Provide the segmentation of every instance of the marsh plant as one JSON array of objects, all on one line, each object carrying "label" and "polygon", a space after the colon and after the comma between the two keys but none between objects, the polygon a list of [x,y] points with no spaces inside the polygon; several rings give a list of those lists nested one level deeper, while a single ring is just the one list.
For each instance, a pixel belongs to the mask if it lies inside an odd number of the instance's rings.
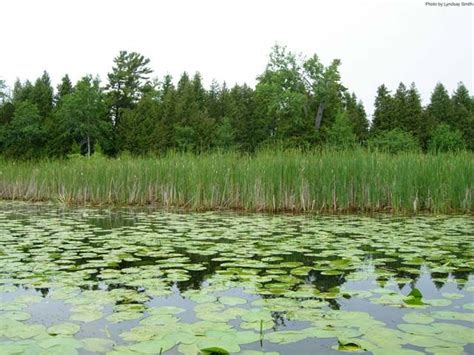
[{"label": "marsh plant", "polygon": [[11,200],[36,201],[50,201],[78,205],[136,205],[197,210],[219,210],[315,212],[341,212],[358,211],[411,213],[421,211],[436,212],[470,212],[473,208],[474,154],[468,152],[437,154],[402,153],[397,155],[360,149],[350,150],[317,150],[304,152],[296,150],[264,150],[252,155],[234,152],[201,154],[169,153],[163,156],[138,157],[124,156],[112,160],[99,155],[91,159],[79,158],[61,161],[17,162],[0,160],[0,198]]}]

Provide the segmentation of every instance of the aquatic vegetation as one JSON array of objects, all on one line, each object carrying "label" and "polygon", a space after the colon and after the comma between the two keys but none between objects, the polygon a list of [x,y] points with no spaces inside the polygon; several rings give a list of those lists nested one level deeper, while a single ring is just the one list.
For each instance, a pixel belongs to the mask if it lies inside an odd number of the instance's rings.
[{"label": "aquatic vegetation", "polygon": [[65,161],[15,162],[0,160],[0,199],[32,201],[51,201],[76,205],[95,205],[124,206],[129,205],[154,206],[192,210],[222,210],[231,209],[245,211],[337,212],[366,211],[409,213],[424,211],[440,213],[473,211],[474,154],[467,152],[452,154],[426,154],[408,153],[393,155],[357,149],[348,151],[263,151],[253,155],[243,155],[235,153],[212,153],[199,155],[170,153],[160,157],[122,157],[118,159],[73,159]]},{"label": "aquatic vegetation", "polygon": [[474,295],[473,269],[474,220],[471,216],[405,217],[324,216],[242,215],[219,213],[177,213],[130,210],[59,209],[44,205],[31,206],[13,203],[2,203],[0,210],[0,354],[29,353],[74,354],[86,351],[111,354],[198,354],[262,354],[311,353],[311,349],[320,349],[322,353],[364,351],[376,354],[460,354],[472,351],[474,335],[473,299]]}]

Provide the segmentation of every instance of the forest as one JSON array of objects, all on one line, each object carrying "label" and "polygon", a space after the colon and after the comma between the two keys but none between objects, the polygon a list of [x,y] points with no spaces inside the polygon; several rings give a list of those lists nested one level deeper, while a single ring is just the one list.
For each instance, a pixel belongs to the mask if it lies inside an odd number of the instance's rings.
[{"label": "forest", "polygon": [[153,78],[149,59],[136,52],[121,51],[113,60],[113,65],[104,82],[98,76],[86,75],[74,84],[66,73],[55,89],[46,70],[35,82],[17,80],[12,89],[0,80],[0,155],[6,159],[23,160],[50,158],[63,158],[76,154],[88,156],[98,151],[107,156],[164,154],[169,151],[180,151],[200,153],[213,150],[249,152],[275,147],[283,149],[296,148],[304,150],[320,147],[351,149],[358,146],[391,153],[404,151],[437,152],[467,150],[474,150],[474,99],[464,84],[460,83],[455,91],[450,94],[441,82],[433,90],[429,103],[424,106],[414,83],[407,85],[401,82],[394,91],[382,84],[377,89],[372,120],[368,120],[363,104],[351,90],[342,84],[339,58],[325,65],[316,54],[308,57],[290,51],[284,46],[275,45],[271,50],[266,68],[258,77],[254,88],[244,84],[231,87],[214,81],[207,89],[199,72],[192,75],[184,72],[176,83],[169,74],[160,79]]}]

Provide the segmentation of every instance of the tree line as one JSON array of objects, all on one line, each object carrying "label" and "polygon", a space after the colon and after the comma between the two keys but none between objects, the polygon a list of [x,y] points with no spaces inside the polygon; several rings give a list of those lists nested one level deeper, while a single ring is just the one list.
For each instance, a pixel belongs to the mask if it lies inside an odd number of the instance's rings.
[{"label": "tree line", "polygon": [[17,80],[11,90],[0,80],[0,155],[17,159],[33,159],[47,157],[65,157],[74,152],[89,156],[98,150],[109,156],[116,156],[124,152],[136,155],[165,152],[171,149],[198,152],[216,149],[252,152],[262,147],[305,148],[329,145],[340,149],[361,145],[392,151],[411,149],[436,150],[474,149],[474,99],[461,82],[451,96],[441,83],[436,86],[426,107],[422,106],[420,96],[414,84],[407,88],[402,82],[393,94],[383,84],[378,88],[372,121],[370,125],[363,105],[354,93],[342,85],[339,70],[341,62],[336,59],[325,66],[315,54],[310,57],[295,54],[281,46],[274,46],[271,51],[266,69],[258,76],[255,88],[242,84],[231,87],[214,81],[208,89],[204,87],[200,73],[183,73],[175,85],[170,74],[159,80],[151,78],[150,60],[139,53],[122,51],[114,58],[113,65],[105,83],[90,75],[85,76],[74,85],[66,74],[54,90],[47,71],[34,82]]}]

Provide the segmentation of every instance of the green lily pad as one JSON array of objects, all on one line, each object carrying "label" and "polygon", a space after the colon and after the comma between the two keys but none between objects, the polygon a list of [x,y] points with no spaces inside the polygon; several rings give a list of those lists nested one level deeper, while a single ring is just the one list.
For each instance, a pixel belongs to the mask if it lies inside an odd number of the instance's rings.
[{"label": "green lily pad", "polygon": [[172,348],[176,345],[174,341],[164,338],[164,339],[144,341],[130,346],[128,347],[132,350],[144,354],[157,354],[161,352],[164,353]]},{"label": "green lily pad", "polygon": [[81,340],[84,345],[84,349],[91,352],[97,353],[102,352],[106,352],[113,348],[115,344],[112,340],[108,339],[100,338],[83,338],[85,339],[81,339]]},{"label": "green lily pad", "polygon": [[449,299],[459,299],[464,297],[464,295],[457,293],[442,293],[442,296]]},{"label": "green lily pad", "polygon": [[107,320],[112,323],[118,323],[131,320],[138,319],[144,316],[143,315],[143,314],[139,312],[128,311],[124,311],[122,312],[116,312],[106,317]]},{"label": "green lily pad", "polygon": [[219,297],[219,302],[225,305],[229,305],[230,306],[246,304],[247,302],[248,301],[244,299],[239,297],[223,296],[224,297]]},{"label": "green lily pad", "polygon": [[17,311],[12,311],[1,314],[3,315],[1,316],[12,320],[21,321],[27,320],[31,318],[31,314],[25,312]]},{"label": "green lily pad", "polygon": [[440,330],[432,326],[427,325],[415,324],[400,324],[396,326],[404,332],[419,335],[423,335],[432,336],[436,334],[440,333]]},{"label": "green lily pad", "polygon": [[100,319],[103,317],[103,313],[101,311],[91,310],[89,311],[79,312],[75,312],[70,316],[70,320],[76,321],[87,322],[92,322]]},{"label": "green lily pad", "polygon": [[265,334],[265,340],[273,343],[282,344],[288,344],[297,342],[305,339],[308,338],[308,334],[304,332],[300,331],[276,331],[278,332],[269,333]]},{"label": "green lily pad", "polygon": [[408,323],[412,323],[427,324],[431,323],[435,320],[427,314],[414,312],[410,312],[412,313],[408,313],[403,316],[403,320]]},{"label": "green lily pad", "polygon": [[40,341],[39,344],[42,348],[50,349],[54,347],[72,348],[76,349],[81,348],[83,347],[83,343],[80,341],[73,338],[61,336],[55,336]]},{"label": "green lily pad", "polygon": [[439,307],[443,307],[448,306],[452,304],[452,301],[448,299],[428,299],[430,300],[425,300],[425,303],[429,305]]},{"label": "green lily pad", "polygon": [[474,318],[473,314],[450,311],[433,311],[435,312],[431,312],[431,314],[434,318],[438,319],[449,320],[458,320],[470,322],[474,322]]},{"label": "green lily pad", "polygon": [[47,329],[47,332],[52,335],[73,335],[79,331],[80,330],[80,326],[76,324],[72,323],[66,323],[68,322],[52,326]]},{"label": "green lily pad", "polygon": [[463,308],[464,309],[469,310],[473,310],[474,312],[474,303],[467,303],[462,306]]},{"label": "green lily pad", "polygon": [[156,315],[162,314],[163,315],[174,315],[179,314],[185,312],[185,309],[177,307],[171,306],[162,306],[164,307],[159,307],[150,309],[147,311],[151,314]]}]

